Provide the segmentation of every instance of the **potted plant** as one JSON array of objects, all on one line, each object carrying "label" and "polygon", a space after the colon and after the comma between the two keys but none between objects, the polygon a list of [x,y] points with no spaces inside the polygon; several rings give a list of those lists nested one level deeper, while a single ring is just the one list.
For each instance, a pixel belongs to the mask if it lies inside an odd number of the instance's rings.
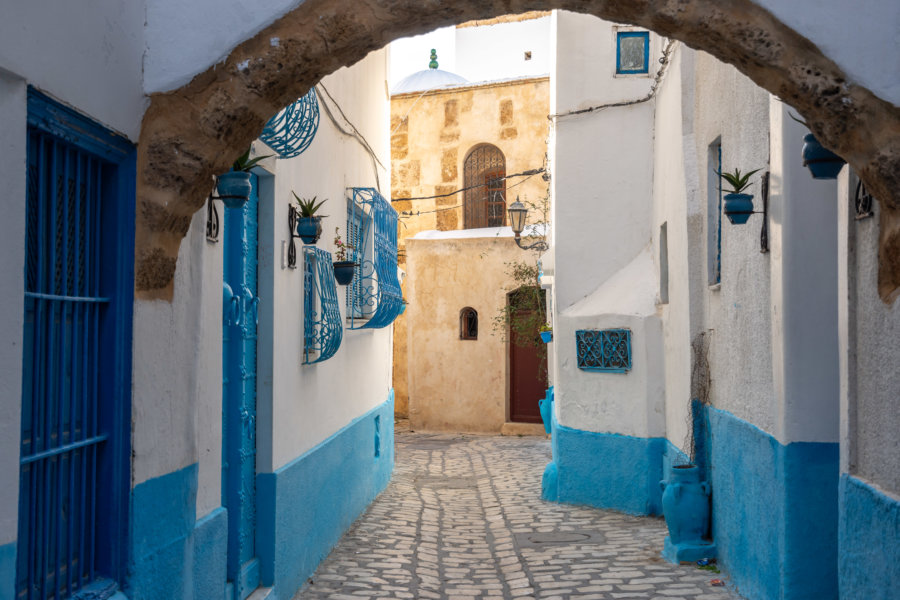
[{"label": "potted plant", "polygon": [[321,221],[322,216],[316,214],[318,210],[328,199],[316,202],[317,198],[315,195],[312,199],[305,199],[298,196],[292,191],[294,197],[298,203],[298,216],[296,228],[298,235],[305,244],[315,244],[318,240],[322,232]]},{"label": "potted plant", "polygon": [[343,285],[347,285],[352,281],[357,263],[351,260],[347,260],[347,252],[349,247],[344,243],[339,232],[339,227],[335,227],[335,234],[334,243],[336,247],[335,258],[337,259],[333,263],[335,278],[338,284]]},{"label": "potted plant", "polygon": [[746,223],[753,211],[752,195],[742,192],[751,185],[749,178],[761,169],[755,169],[743,175],[739,169],[735,169],[734,172],[715,172],[731,186],[731,190],[724,197],[725,202],[724,207],[724,212],[732,224],[742,224]]},{"label": "potted plant", "polygon": [[[809,133],[804,136],[804,144],[801,151],[803,163],[810,171],[814,179],[836,179],[845,162],[842,158],[820,144],[814,134]],[[790,118],[808,128],[805,121],[789,113]]]},{"label": "potted plant", "polygon": [[539,333],[541,338],[544,343],[550,343],[553,337],[551,324],[545,322],[545,323],[540,326]]},{"label": "potted plant", "polygon": [[401,297],[401,307],[398,316],[403,314],[405,311],[408,304],[408,302],[405,298]]},{"label": "potted plant", "polygon": [[217,177],[217,188],[219,196],[227,208],[241,208],[249,199],[252,188],[250,180],[250,170],[262,160],[269,158],[272,154],[256,157],[250,160],[250,148],[233,163],[232,170]]}]

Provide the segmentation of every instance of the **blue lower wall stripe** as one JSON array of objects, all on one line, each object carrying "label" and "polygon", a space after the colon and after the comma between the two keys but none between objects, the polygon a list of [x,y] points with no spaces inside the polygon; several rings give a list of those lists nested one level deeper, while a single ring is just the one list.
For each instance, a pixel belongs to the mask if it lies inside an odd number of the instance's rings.
[{"label": "blue lower wall stripe", "polygon": [[867,600],[895,600],[900,592],[900,499],[892,498],[857,478],[843,473],[840,483],[839,570],[841,598],[863,598]]},{"label": "blue lower wall stripe", "polygon": [[0,545],[0,600],[14,600],[15,596],[15,586],[17,543],[13,542],[4,545]]},{"label": "blue lower wall stripe", "polygon": [[552,421],[553,461],[547,466],[542,484],[542,496],[547,500],[586,505],[640,515],[661,515],[661,493],[659,482],[662,478],[662,464],[667,442],[664,438],[640,438],[617,434],[599,433],[578,430],[559,425],[554,414]]},{"label": "blue lower wall stripe", "polygon": [[812,443],[800,442],[782,445],[771,435],[725,411],[709,408],[711,447],[710,455],[713,510],[713,535],[718,548],[718,559],[739,591],[748,598],[813,598],[824,600],[837,597],[837,515],[839,448],[837,443]]},{"label": "blue lower wall stripe", "polygon": [[193,549],[192,578],[193,600],[222,599],[224,595],[226,576],[228,524],[227,523],[227,511],[220,507],[198,521],[194,527],[192,536],[193,540]]},{"label": "blue lower wall stripe", "polygon": [[[372,501],[388,484],[394,464],[393,394],[392,390],[387,401],[352,422],[313,449],[273,473],[259,475],[257,481],[259,508],[257,545],[261,564],[262,584],[274,587],[274,600],[291,598],[335,545],[346,530],[364,511]],[[381,447],[375,450],[376,430],[375,419],[380,416],[380,429],[377,434]]]}]

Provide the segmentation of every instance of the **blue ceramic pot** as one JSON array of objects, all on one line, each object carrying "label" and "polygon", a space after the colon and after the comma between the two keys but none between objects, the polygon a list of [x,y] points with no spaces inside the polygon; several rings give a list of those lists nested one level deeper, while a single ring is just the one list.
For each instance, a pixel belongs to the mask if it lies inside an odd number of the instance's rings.
[{"label": "blue ceramic pot", "polygon": [[540,336],[543,342],[546,343],[550,343],[552,340],[552,330],[548,331],[542,331],[540,332]]},{"label": "blue ceramic pot", "polygon": [[321,221],[321,217],[302,217],[298,218],[296,227],[298,236],[300,237],[305,244],[315,244],[318,240],[322,232]]},{"label": "blue ceramic pot", "polygon": [[753,211],[752,195],[744,194],[729,193],[724,196],[724,213],[732,224],[742,224],[746,223]]},{"label": "blue ceramic pot", "polygon": [[544,425],[545,431],[549,435],[552,431],[552,420],[553,400],[554,396],[552,387],[548,389],[544,398],[539,399],[539,411]]},{"label": "blue ceramic pot", "polygon": [[335,261],[333,264],[335,278],[338,284],[343,285],[348,285],[352,280],[354,276],[354,271],[357,263],[350,261]]},{"label": "blue ceramic pot", "polygon": [[808,167],[814,179],[836,179],[845,162],[842,158],[832,152],[820,144],[811,132],[804,137],[804,144],[801,151],[804,166]]},{"label": "blue ceramic pot", "polygon": [[660,485],[663,490],[662,500],[663,512],[672,543],[694,542],[699,543],[707,536],[709,517],[709,483],[700,481],[700,469],[695,465],[679,465],[671,468],[668,480],[661,481]]},{"label": "blue ceramic pot", "polygon": [[218,194],[227,208],[241,208],[248,200],[251,193],[252,187],[250,180],[250,173],[241,171],[233,171],[220,175],[217,179],[217,186]]}]

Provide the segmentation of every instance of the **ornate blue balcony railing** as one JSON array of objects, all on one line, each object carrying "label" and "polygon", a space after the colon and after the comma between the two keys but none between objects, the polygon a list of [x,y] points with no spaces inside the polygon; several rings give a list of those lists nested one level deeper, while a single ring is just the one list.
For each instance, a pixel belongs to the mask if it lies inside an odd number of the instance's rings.
[{"label": "ornate blue balcony railing", "polygon": [[348,213],[347,230],[349,243],[352,247],[352,259],[358,264],[352,284],[347,288],[347,307],[350,329],[373,328],[382,328],[391,324],[403,310],[402,296],[397,268],[397,236],[398,214],[375,188],[351,188],[352,196],[348,200]]},{"label": "ornate blue balcony railing", "polygon": [[577,363],[578,369],[618,373],[623,373],[631,369],[632,364],[631,353],[631,331],[627,329],[609,329],[605,330],[576,330]]},{"label": "ornate blue balcony railing", "polygon": [[331,254],[314,246],[304,246],[304,335],[303,364],[314,364],[328,359],[336,353],[342,340],[342,326]]},{"label": "ornate blue balcony railing", "polygon": [[310,145],[314,138],[319,124],[319,108],[315,89],[311,88],[307,94],[281,111],[268,121],[259,138],[283,158],[291,158],[299,155]]}]

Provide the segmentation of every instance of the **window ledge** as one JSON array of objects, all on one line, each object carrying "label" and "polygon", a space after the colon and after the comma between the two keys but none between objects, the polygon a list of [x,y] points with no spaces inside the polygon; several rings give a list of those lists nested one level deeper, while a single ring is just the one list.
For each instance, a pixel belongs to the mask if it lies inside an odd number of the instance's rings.
[{"label": "window ledge", "polygon": [[709,291],[714,292],[719,292],[721,289],[721,282],[720,282],[708,286]]}]

